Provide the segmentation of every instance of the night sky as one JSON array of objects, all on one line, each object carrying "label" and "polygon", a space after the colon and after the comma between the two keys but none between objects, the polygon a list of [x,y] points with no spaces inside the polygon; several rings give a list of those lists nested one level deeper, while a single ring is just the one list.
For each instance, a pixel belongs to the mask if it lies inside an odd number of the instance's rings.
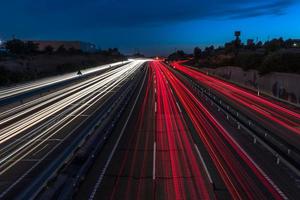
[{"label": "night sky", "polygon": [[216,45],[221,45],[225,42],[233,39],[233,31],[242,30],[242,40],[251,38],[265,41],[269,38],[277,37],[292,38],[300,38],[300,5],[298,0],[85,0],[2,0],[0,6],[0,39],[10,39],[14,34],[17,38],[24,39],[69,40],[78,40],[96,43],[100,48],[117,47],[124,53],[131,53],[137,49],[148,55],[163,54],[165,55],[176,49],[190,51],[196,46],[204,47],[211,44]]}]

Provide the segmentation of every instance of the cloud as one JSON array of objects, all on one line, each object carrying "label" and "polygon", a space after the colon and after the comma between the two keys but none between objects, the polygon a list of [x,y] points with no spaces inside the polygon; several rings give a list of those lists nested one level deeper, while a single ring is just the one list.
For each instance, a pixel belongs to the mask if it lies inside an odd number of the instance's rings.
[{"label": "cloud", "polygon": [[284,14],[286,8],[296,1],[290,0],[269,0],[265,1],[257,0],[179,0],[150,0],[146,1],[136,0],[114,0],[98,1],[94,0],[79,9],[76,9],[76,5],[81,4],[76,1],[73,1],[73,8],[79,13],[83,11],[83,15],[79,15],[78,21],[85,21],[86,25],[91,25],[96,24],[108,26],[134,26],[153,25],[183,21],[189,20],[216,19],[220,18],[224,19],[229,18],[246,18],[267,15],[279,15]]},{"label": "cloud", "polygon": [[[10,3],[1,3],[4,10],[0,16],[3,17],[8,13],[4,11],[9,10],[16,15],[17,21],[22,22],[39,21],[43,20],[46,24],[53,23],[59,27],[62,23],[64,27],[81,26],[115,26],[119,27],[126,26],[137,26],[147,24],[157,24],[175,22],[189,20],[193,20],[213,18],[245,18],[266,15],[278,15],[283,14],[286,8],[295,2],[295,0],[267,0],[263,1],[259,0],[162,0],[96,0],[88,0],[83,2],[82,0],[42,0],[38,1],[34,0],[19,0],[16,4],[15,0],[11,0]],[[4,9],[7,5],[8,9]]]},{"label": "cloud", "polygon": [[0,18],[10,20],[0,20],[0,25],[1,29],[8,37],[16,33],[26,38],[44,37],[48,37],[52,35],[71,37],[70,33],[74,33],[74,38],[83,35],[102,33],[106,31],[121,30],[130,29],[158,27],[174,23],[194,20],[209,19],[235,19],[248,18],[266,15],[282,15],[290,5],[294,4],[298,0],[199,0],[88,0],[84,1],[80,0],[10,0],[5,2],[1,2],[1,7]]}]

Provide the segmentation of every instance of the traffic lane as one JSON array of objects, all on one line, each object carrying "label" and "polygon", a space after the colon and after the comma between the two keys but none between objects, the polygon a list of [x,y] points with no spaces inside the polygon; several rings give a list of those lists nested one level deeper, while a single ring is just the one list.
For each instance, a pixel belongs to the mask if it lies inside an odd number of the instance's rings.
[{"label": "traffic lane", "polygon": [[[0,153],[0,157],[2,158],[15,149],[21,146],[25,143],[29,141],[34,140],[34,142],[40,141],[44,138],[48,137],[50,134],[50,137],[63,138],[65,137],[65,131],[56,131],[63,127],[68,121],[72,121],[73,127],[81,121],[90,116],[90,115],[94,110],[102,105],[109,97],[113,95],[114,91],[111,91],[102,98],[96,102],[94,102],[95,104],[83,112],[79,110],[75,113],[70,115],[71,114],[61,115],[52,115],[42,121],[23,131],[19,134],[8,140],[4,142],[1,142],[0,146],[1,148]],[[90,106],[83,103],[79,103],[76,108],[80,107],[85,108],[85,106]],[[62,112],[65,110],[69,110],[70,106],[64,108]],[[59,120],[52,120],[55,117],[59,117]],[[48,123],[48,120],[51,120],[52,123]],[[52,133],[55,133],[55,136],[51,136]],[[38,137],[38,140],[34,139],[34,138]],[[44,132],[44,134],[40,134]]]},{"label": "traffic lane", "polygon": [[[58,86],[60,87],[53,87],[33,93],[30,95],[26,95],[18,97],[19,96],[15,97],[15,101],[8,102],[2,105],[0,102],[0,112],[2,113],[6,111],[11,111],[9,110],[14,109],[19,106],[32,103],[32,102],[45,97],[54,93],[60,91],[64,88],[69,87],[73,85],[79,84],[83,82],[87,81],[105,73],[113,70],[119,67],[121,67],[131,62],[119,62],[121,63],[116,63],[116,65],[112,65],[111,67],[107,67],[110,65],[104,65],[107,66],[102,68],[104,69],[98,70],[101,66],[94,69],[89,69],[86,71],[90,73],[87,75],[80,76],[80,77],[68,82],[63,82],[65,83]],[[3,87],[1,91],[5,90]],[[76,75],[72,73],[72,76]]]},{"label": "traffic lane", "polygon": [[0,113],[0,120],[1,118],[0,125],[2,127],[6,127],[10,124],[21,119],[26,117],[33,113],[37,113],[41,110],[50,106],[60,101],[64,102],[62,101],[72,95],[76,94],[81,95],[86,89],[91,88],[95,85],[100,81],[103,81],[116,71],[119,69],[117,68],[115,69],[106,70],[105,73],[100,73],[96,76],[91,77],[88,79],[66,87],[42,97],[36,99],[27,103],[21,105],[15,108],[9,110],[5,112]]},{"label": "traffic lane", "polygon": [[[136,97],[138,94],[139,86],[135,92],[130,101],[124,112],[121,117],[111,135],[107,140],[100,152],[97,156],[94,163],[91,168],[86,175],[83,181],[74,196],[75,199],[89,199],[94,190],[96,189],[96,197],[99,193],[101,196],[101,198],[108,199],[112,191],[112,185],[114,185],[116,177],[104,177],[98,189],[96,185],[110,155],[115,144],[126,121],[130,113]],[[121,139],[121,141],[127,138],[131,135],[133,131],[132,127],[134,127],[137,120],[139,114],[139,110],[141,106],[146,93],[146,88],[147,84],[146,83],[142,84],[141,83],[142,91],[139,97],[136,105],[133,109],[132,115],[126,128],[123,136]],[[148,72],[146,75],[146,67],[144,67],[143,76],[147,76],[145,81],[147,81],[149,77]],[[117,166],[120,166],[120,163],[117,163]],[[108,170],[112,167],[109,165]],[[113,155],[116,156],[116,154]]]},{"label": "traffic lane", "polygon": [[[221,80],[211,77],[186,67],[182,66],[175,62],[176,68],[192,77],[196,79],[207,86],[222,93],[230,99],[242,104],[250,109],[255,112],[265,117],[270,119],[296,134],[300,135],[299,123],[300,125],[300,114],[294,111],[290,110],[273,103],[263,98],[257,96],[245,91],[238,87]],[[257,106],[254,109],[252,105]],[[265,104],[265,108],[261,106]],[[251,104],[248,103],[251,102]]]},{"label": "traffic lane", "polygon": [[[248,118],[252,119],[254,123],[260,124],[260,125],[269,129],[270,134],[273,134],[274,136],[287,142],[288,144],[293,146],[293,148],[299,149],[300,139],[300,135],[298,135],[291,131],[285,127],[276,123],[268,118],[259,114],[260,113],[253,112],[252,108],[254,107],[250,106],[252,105],[246,106],[243,104],[235,102],[233,99],[227,98],[229,97],[222,92],[209,87],[201,82],[200,82],[198,83],[208,89],[219,97],[225,102],[241,112],[245,115],[250,117]],[[266,111],[265,114],[267,114]],[[294,127],[297,128],[299,127]]]},{"label": "traffic lane", "polygon": [[[90,112],[94,110],[102,105],[103,101],[100,104],[100,102],[88,111],[86,113],[84,116],[75,117],[73,121],[69,124],[57,127],[53,132],[45,137],[35,141],[31,141],[32,144],[24,151],[18,154],[16,158],[12,159],[1,166],[1,182],[5,183],[5,186],[3,183],[3,191],[1,187],[0,193],[4,191],[12,186],[17,183],[19,187],[13,191],[21,191],[24,189],[24,185],[28,185],[37,176],[41,173],[41,169],[45,169],[47,165],[51,163],[55,160],[57,156],[57,152],[63,152],[64,147],[60,147],[61,144],[64,143],[68,144],[76,134],[73,132],[75,127],[76,127],[84,120],[88,118]],[[26,176],[26,179],[22,178],[25,174],[27,175],[30,171],[30,176]],[[19,146],[15,146],[12,150],[16,150]],[[54,151],[54,149],[59,149],[58,151]],[[40,165],[40,162],[43,162],[43,165]],[[28,142],[31,140],[27,140],[24,142]]]},{"label": "traffic lane", "polygon": [[[207,150],[205,145],[201,139],[199,139],[199,136],[196,129],[195,128],[193,122],[186,111],[183,107],[179,100],[177,95],[173,92],[181,109],[184,118],[186,122],[187,126],[192,138],[193,143],[194,141],[194,146],[196,146],[200,153],[199,157],[201,156],[203,160],[203,164],[199,159],[198,165],[202,167],[203,176],[210,176],[212,182],[210,184],[209,179],[207,185],[207,186],[211,188],[213,194],[216,198],[217,199],[232,199],[232,198],[214,163],[210,155]],[[204,171],[205,166],[208,170],[208,174]]]},{"label": "traffic lane", "polygon": [[97,76],[86,80],[82,82],[75,83],[71,85],[69,85],[56,91],[49,91],[49,94],[45,95],[46,96],[41,95],[36,97],[37,98],[33,98],[26,103],[25,102],[22,104],[6,111],[4,111],[0,113],[1,127],[4,127],[27,116],[37,112],[45,108],[50,105],[62,100],[66,97],[81,91],[83,89],[87,88],[92,85],[95,81],[103,79],[103,78],[99,79]]},{"label": "traffic lane", "polygon": [[114,155],[113,159],[105,175],[101,186],[96,194],[94,199],[112,199],[153,199],[153,184],[152,177],[154,133],[154,102],[151,76],[148,76],[147,86],[145,89],[145,95],[139,108],[139,112],[131,121],[125,132],[117,150]]},{"label": "traffic lane", "polygon": [[194,127],[193,122],[190,120],[188,115],[184,109],[182,109],[183,114],[186,119],[188,119],[187,122],[192,138],[200,153],[204,163],[199,163],[199,166],[206,167],[208,170],[209,175],[211,178],[212,183],[208,184],[212,187],[213,192],[216,197],[216,199],[220,199],[227,200],[232,199],[232,198],[226,186],[217,169],[212,159],[207,150],[205,145],[202,140],[199,139],[199,136],[197,132]]},{"label": "traffic lane", "polygon": [[[69,113],[74,113],[73,110],[79,113],[78,109],[83,107],[88,106],[89,103],[93,103],[91,100],[98,98],[105,98],[112,90],[116,90],[122,85],[120,81],[116,82],[114,81],[109,87],[105,88],[100,87],[92,91],[88,88],[85,92],[83,97],[83,91],[81,92],[79,97],[75,95],[76,99],[72,98],[74,95],[69,97],[65,100],[54,105],[51,105],[51,107],[41,111],[42,112],[35,113],[27,119],[22,119],[22,121],[16,123],[11,126],[6,127],[2,130],[5,134],[1,136],[2,139],[1,144],[7,143],[13,139],[18,139],[23,136],[28,138],[29,136],[23,133],[26,132],[31,134],[36,135],[35,132],[42,131],[51,127],[54,123],[62,118],[71,117]],[[82,99],[86,100],[82,104]],[[13,140],[13,143],[16,143],[16,140]],[[115,85],[117,83],[120,85]],[[60,111],[58,115],[58,111]]]},{"label": "traffic lane", "polygon": [[[17,163],[12,167],[11,167],[1,175],[3,182],[7,182],[5,190],[16,183],[19,183],[14,187],[14,191],[21,191],[24,189],[24,185],[27,185],[39,175],[41,171],[38,169],[43,169],[50,163],[55,160],[58,152],[63,152],[64,146],[61,146],[62,143],[68,144],[68,142],[71,142],[73,137],[75,137],[73,130],[85,119],[87,119],[97,108],[101,108],[103,104],[108,97],[107,95],[106,98],[103,98],[94,103],[93,106],[88,109],[81,115],[73,116],[71,123],[56,127],[57,128],[53,130],[52,134],[48,135],[47,141],[46,139],[35,141],[32,142],[37,142],[36,146],[31,147],[36,149],[34,150],[30,149],[19,156],[22,157],[27,153],[28,158],[26,162],[23,162],[24,157]],[[42,158],[34,160],[30,158],[30,154],[31,155],[37,152],[35,151],[40,151],[45,153]],[[54,146],[51,144],[51,151],[48,151],[43,150],[44,146],[48,140],[55,141]],[[23,178],[21,181],[18,181],[18,178],[22,177],[26,173],[26,179]],[[18,177],[14,176],[16,175],[15,171],[18,171],[19,175]],[[110,96],[115,92],[112,92],[108,94]],[[43,164],[39,164],[40,161]],[[30,175],[28,173],[30,169]],[[55,152],[50,152],[53,150]]]},{"label": "traffic lane", "polygon": [[242,129],[238,129],[237,123],[231,120],[227,120],[227,117],[225,113],[218,111],[217,107],[211,105],[211,103],[203,98],[202,101],[209,110],[214,116],[221,124],[235,139],[253,159],[272,180],[284,193],[289,199],[293,199],[300,195],[300,190],[299,192],[300,184],[300,177],[298,177],[289,169],[285,165],[281,164],[276,164],[277,160],[275,156],[259,143],[255,141],[253,137],[249,135],[246,131]]},{"label": "traffic lane", "polygon": [[282,126],[267,118],[259,114],[254,112],[248,107],[245,106],[230,100],[220,92],[214,90],[210,90],[223,100],[222,101],[229,105],[240,112],[244,115],[251,119],[252,123],[254,123],[258,124],[268,130],[269,134],[273,135],[278,138],[286,142],[290,145],[297,149],[300,151],[299,146],[300,148],[300,135],[298,135]]},{"label": "traffic lane", "polygon": [[[153,130],[145,135],[144,132],[146,130],[142,127],[142,132],[138,129],[136,137],[135,132],[124,140],[125,152],[118,151],[117,156],[114,156],[112,167],[108,171],[108,175],[104,176],[103,182],[96,194],[95,198],[131,199],[163,199],[167,198],[172,199],[172,198],[176,192],[177,197],[182,196],[189,197],[199,188],[195,186],[195,182],[201,181],[199,175],[196,176],[192,171],[185,163],[187,160],[187,156],[185,150],[175,147],[174,140],[180,143],[179,139],[176,140],[174,137],[178,136],[179,131],[184,131],[181,129],[177,129],[173,122],[174,129],[170,130]],[[147,126],[148,122],[159,121],[163,124],[167,123],[164,115],[161,112],[160,115],[155,119],[139,117]],[[143,109],[152,111],[156,111],[156,104],[153,102],[145,104],[153,108],[149,108],[141,107],[141,113],[143,113]],[[179,184],[184,191],[180,195],[174,187]],[[154,144],[153,138],[149,141],[149,134],[155,134],[156,139]],[[177,173],[173,173],[169,166],[178,168]],[[168,141],[174,143],[173,148],[171,148],[167,145]],[[176,166],[170,161],[175,159],[181,162],[177,162]],[[154,93],[158,92],[159,88],[154,88]],[[152,80],[155,85],[157,80]],[[152,166],[151,164],[152,154],[153,155]],[[145,145],[144,140],[148,141]],[[176,121],[180,119],[175,117]],[[113,169],[115,165],[117,169]],[[118,177],[115,179],[116,173]],[[110,191],[112,187],[114,191]],[[127,149],[129,145],[131,148]],[[172,136],[169,134],[175,134]],[[145,152],[145,146],[147,147]],[[193,188],[190,188],[191,184]],[[149,194],[146,192],[152,192]],[[137,147],[139,151],[136,150]]]},{"label": "traffic lane", "polygon": [[[4,191],[14,184],[17,180],[35,165],[44,158],[45,153],[46,154],[54,148],[56,147],[60,140],[52,139],[48,139],[50,140],[45,141],[42,147],[35,150],[25,157],[19,160],[17,165],[16,165],[5,173],[0,176],[1,177],[0,186],[0,192]],[[9,164],[11,164],[16,161],[18,160],[14,159],[9,162]],[[27,182],[30,182],[29,178]]]},{"label": "traffic lane", "polygon": [[209,76],[209,75],[202,72],[199,69],[195,68],[189,68],[183,65],[180,64],[183,62],[176,62],[175,65],[186,72],[193,72],[198,75],[199,80],[206,81],[209,85],[213,85],[217,88],[223,89],[225,93],[231,94],[235,94],[236,96],[243,97],[248,97],[248,100],[253,102],[255,104],[260,105],[271,111],[273,111],[270,109],[278,109],[278,111],[282,115],[289,117],[293,116],[295,117],[290,119],[295,120],[299,122],[300,118],[300,108],[274,99],[274,98],[270,97],[262,96],[256,91],[251,90],[247,88],[243,87],[226,80],[219,78],[215,76]]},{"label": "traffic lane", "polygon": [[1,88],[0,91],[0,102],[1,106],[4,101],[9,101],[6,103],[9,103],[10,99],[8,98],[16,99],[14,100],[18,100],[22,97],[23,98],[31,97],[30,92],[35,95],[45,90],[48,90],[54,87],[58,87],[67,83],[71,83],[74,81],[80,80],[95,74],[106,70],[112,68],[124,65],[129,63],[132,61],[127,61],[129,62],[120,62],[108,64],[85,70],[82,70],[83,74],[82,76],[78,76],[76,72],[69,73],[64,75],[61,75],[53,77],[45,78],[40,80],[27,83],[7,88]]},{"label": "traffic lane", "polygon": [[[193,121],[200,138],[204,141],[210,154],[214,159],[215,165],[219,166],[218,169],[220,174],[223,178],[231,194],[236,197],[254,197],[265,198],[271,194],[277,196],[279,192],[274,189],[272,185],[267,179],[263,177],[263,173],[258,169],[251,159],[218,123],[189,90],[179,81],[174,76],[167,68],[164,68],[169,76],[169,80],[172,84],[183,105],[190,117]],[[220,163],[222,167],[220,168]]]},{"label": "traffic lane", "polygon": [[199,159],[195,149],[194,143],[191,136],[181,110],[167,79],[163,73],[161,67],[164,67],[158,62],[152,62],[157,79],[157,97],[156,128],[156,152],[157,156],[156,167],[158,183],[157,182],[158,197],[168,199],[179,199],[183,198],[192,199],[203,199],[214,198],[214,194],[210,190],[211,188],[205,178],[204,170],[199,163]]}]

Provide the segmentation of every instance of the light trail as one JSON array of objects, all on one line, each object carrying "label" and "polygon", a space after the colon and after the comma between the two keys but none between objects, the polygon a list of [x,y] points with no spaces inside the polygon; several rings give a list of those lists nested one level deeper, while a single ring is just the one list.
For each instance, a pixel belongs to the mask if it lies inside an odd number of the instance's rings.
[{"label": "light trail", "polygon": [[[81,116],[86,116],[85,113],[100,102],[108,98],[110,94],[121,87],[125,83],[130,80],[133,74],[139,70],[145,61],[141,60],[132,62],[123,66],[110,70],[98,76],[66,88],[26,104],[9,111],[4,112],[0,114],[0,142],[1,147],[0,152],[0,176],[9,171],[23,159],[32,153],[36,152],[45,145],[47,141],[59,134],[63,129],[71,124]],[[67,133],[56,137],[63,141],[71,133]],[[10,124],[2,127],[3,125]]]},{"label": "light trail", "polygon": [[286,199],[286,197],[270,179],[265,176],[265,174],[251,158],[242,148],[209,112],[190,90],[166,67],[159,63],[160,68],[164,73],[179,99],[184,108],[184,109],[191,120],[197,132],[199,137],[203,143],[221,177],[230,193],[234,199],[268,199],[272,196],[275,199]]},{"label": "light trail", "polygon": [[[243,106],[243,109],[247,109],[258,115],[257,116],[260,120],[264,122],[273,127],[274,124],[277,124],[290,131],[290,133],[276,134],[283,139],[288,139],[290,144],[291,143],[294,145],[300,144],[300,115],[298,112],[291,110],[281,103],[277,102],[255,94],[228,82],[209,76],[205,74],[194,69],[192,69],[182,65],[181,62],[175,62],[171,64],[178,70],[191,77],[195,79],[200,83],[212,89],[225,96],[229,100],[235,102],[235,106]],[[267,118],[270,121],[266,121]]]},{"label": "light trail", "polygon": [[134,128],[134,134],[130,134],[126,144],[129,148],[122,154],[124,147],[120,147],[121,160],[117,163],[119,164],[117,175],[114,182],[112,190],[109,194],[109,199],[117,199],[121,197],[125,200],[146,198],[145,192],[150,192],[148,198],[156,199],[157,197],[167,199],[213,199],[214,195],[210,189],[208,181],[202,176],[205,174],[199,166],[200,160],[193,144],[192,138],[184,121],[183,116],[178,107],[175,97],[167,84],[162,72],[155,62],[149,62],[149,69],[147,85],[144,98],[143,98]]},{"label": "light trail", "polygon": [[[78,77],[79,76],[75,73],[68,73],[68,74],[56,76],[55,77],[45,78],[40,80],[27,83],[7,88],[0,88],[0,100],[3,99],[19,94],[23,93],[39,88],[55,84],[56,83],[62,82],[73,79]],[[130,61],[127,61],[123,62],[119,62],[105,65],[87,69],[82,70],[82,72],[84,76],[103,70],[123,64],[126,64],[132,62]]]},{"label": "light trail", "polygon": [[[208,187],[209,184],[206,183],[198,163],[199,160],[194,148],[192,138],[179,106],[169,86],[166,78],[162,72],[159,62],[152,61],[150,65],[156,75],[157,95],[156,131],[155,137],[157,144],[157,156],[157,166],[161,166],[162,171],[160,176],[167,177],[172,177],[172,185],[166,184],[165,194],[167,194],[167,199],[209,199],[214,198],[210,193]],[[164,162],[170,159],[170,163]]]},{"label": "light trail", "polygon": [[[148,110],[147,108],[152,108],[150,103],[154,101],[154,99],[151,95],[151,87],[152,77],[148,75],[147,77],[146,90],[141,107],[138,113],[138,117],[134,127],[135,132],[139,134],[136,135],[132,133],[126,145],[130,146],[130,151],[128,150],[125,152],[119,164],[120,165],[115,182],[114,183],[112,190],[109,196],[110,200],[116,199],[120,192],[122,181],[122,177],[125,172],[130,177],[126,181],[126,189],[124,193],[122,193],[122,198],[126,200],[130,200],[133,195],[135,199],[139,199],[141,194],[144,189],[144,185],[139,183],[136,194],[131,194],[130,192],[133,187],[132,180],[134,172],[136,173],[137,178],[144,176],[147,162],[152,156],[146,151],[141,162],[142,163],[141,170],[138,174],[136,167],[139,163],[138,162],[138,156],[137,156],[139,149],[146,148],[151,145],[151,134],[144,134],[143,131],[147,132],[152,129],[152,123],[149,123],[143,119],[145,119],[147,114],[151,114],[150,109]],[[128,166],[129,166],[129,172],[126,171]],[[144,135],[147,138],[143,138]],[[152,69],[148,69],[149,71]]]}]

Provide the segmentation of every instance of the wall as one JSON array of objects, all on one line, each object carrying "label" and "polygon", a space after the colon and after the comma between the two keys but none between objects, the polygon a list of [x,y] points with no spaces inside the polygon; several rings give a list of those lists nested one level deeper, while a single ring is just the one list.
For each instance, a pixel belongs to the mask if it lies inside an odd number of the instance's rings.
[{"label": "wall", "polygon": [[250,88],[257,90],[257,87],[261,91],[275,97],[286,100],[290,102],[300,104],[300,75],[296,74],[280,73],[275,72],[264,76],[259,75],[258,71],[254,70],[244,71],[240,68],[236,67],[219,67],[221,68],[214,69],[202,68],[201,70],[220,77],[234,82]]}]

